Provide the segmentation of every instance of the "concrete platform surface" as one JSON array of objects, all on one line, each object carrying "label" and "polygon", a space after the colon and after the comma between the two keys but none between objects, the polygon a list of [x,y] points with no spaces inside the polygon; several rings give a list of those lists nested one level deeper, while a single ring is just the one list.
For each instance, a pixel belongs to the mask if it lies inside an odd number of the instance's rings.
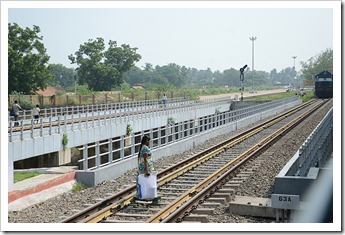
[{"label": "concrete platform surface", "polygon": [[[263,95],[267,95],[279,93],[285,93],[286,91],[286,89],[278,89],[274,90],[261,90],[257,91],[254,93],[250,93],[247,91],[246,90],[243,94],[243,97],[250,97]],[[241,97],[241,93],[239,92],[235,92],[237,93],[223,94],[215,95],[199,96],[200,100],[202,100],[214,98],[229,98],[227,97],[235,98],[235,96]]]},{"label": "concrete platform surface", "polygon": [[271,207],[271,199],[267,198],[250,197],[242,196],[236,196],[234,201],[230,202],[229,208],[229,212],[233,214],[241,215],[246,216],[256,216],[270,218],[275,218],[275,209]]},{"label": "concrete platform surface", "polygon": [[9,211],[20,210],[48,199],[56,196],[60,194],[71,190],[75,182],[75,167],[55,167],[51,168],[37,170],[44,174],[34,177],[18,182],[13,185],[13,190],[8,193],[8,201]]}]

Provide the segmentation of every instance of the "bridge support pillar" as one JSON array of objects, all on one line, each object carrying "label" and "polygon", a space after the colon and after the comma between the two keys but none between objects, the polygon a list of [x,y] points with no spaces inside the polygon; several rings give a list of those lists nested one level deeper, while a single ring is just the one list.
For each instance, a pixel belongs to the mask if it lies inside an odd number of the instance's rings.
[{"label": "bridge support pillar", "polygon": [[58,166],[67,164],[71,162],[71,149],[69,148],[64,149],[66,150],[62,150],[58,152]]}]

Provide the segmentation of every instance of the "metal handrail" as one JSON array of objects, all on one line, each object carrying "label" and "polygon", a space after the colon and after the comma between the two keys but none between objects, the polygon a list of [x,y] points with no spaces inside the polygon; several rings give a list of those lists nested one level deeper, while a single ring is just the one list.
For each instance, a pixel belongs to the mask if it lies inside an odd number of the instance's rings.
[{"label": "metal handrail", "polygon": [[[102,111],[97,111],[94,109],[84,109],[90,112],[88,112],[58,116],[51,116],[48,118],[41,118],[39,123],[35,124],[30,120],[23,120],[19,121],[19,127],[13,127],[13,121],[9,120],[9,129],[8,133],[9,137],[9,142],[19,138],[22,140],[30,138],[38,137],[77,130],[81,130],[98,126],[108,125],[134,121],[144,118],[148,118],[165,115],[172,116],[180,112],[193,111],[204,108],[217,106],[217,104],[222,104],[230,100],[218,99],[212,99],[204,101],[182,101],[179,103],[171,103],[169,107],[164,108],[158,103],[149,107],[145,106],[123,107],[120,109],[106,109]],[[231,121],[237,120],[271,108],[277,106],[299,99],[295,97],[290,98],[264,103],[250,107],[226,112],[225,114],[231,116]],[[20,131],[13,131],[13,128],[19,128]]]}]

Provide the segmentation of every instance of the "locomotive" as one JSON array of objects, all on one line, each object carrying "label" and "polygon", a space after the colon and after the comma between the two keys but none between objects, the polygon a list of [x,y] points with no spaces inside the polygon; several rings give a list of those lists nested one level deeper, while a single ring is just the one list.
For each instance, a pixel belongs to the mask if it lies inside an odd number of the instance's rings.
[{"label": "locomotive", "polygon": [[333,74],[327,71],[324,71],[316,75],[315,76],[315,93],[316,97],[321,98],[332,98],[333,96]]}]

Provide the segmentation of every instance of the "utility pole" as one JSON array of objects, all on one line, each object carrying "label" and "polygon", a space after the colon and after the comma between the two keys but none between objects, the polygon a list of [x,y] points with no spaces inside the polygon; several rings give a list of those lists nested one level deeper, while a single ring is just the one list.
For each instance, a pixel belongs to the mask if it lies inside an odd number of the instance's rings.
[{"label": "utility pole", "polygon": [[293,69],[295,72],[295,59],[298,57],[296,56],[292,56],[292,57],[294,60],[294,65]]},{"label": "utility pole", "polygon": [[249,38],[252,42],[252,92],[254,93],[253,83],[254,79],[254,41],[258,38],[254,37],[251,37]]},{"label": "utility pole", "polygon": [[293,75],[292,80],[293,80],[294,88],[296,88],[295,85],[295,81],[294,81],[296,73],[295,70],[295,58],[296,60],[297,56],[292,56],[292,57],[294,60],[293,73],[292,71]]}]

